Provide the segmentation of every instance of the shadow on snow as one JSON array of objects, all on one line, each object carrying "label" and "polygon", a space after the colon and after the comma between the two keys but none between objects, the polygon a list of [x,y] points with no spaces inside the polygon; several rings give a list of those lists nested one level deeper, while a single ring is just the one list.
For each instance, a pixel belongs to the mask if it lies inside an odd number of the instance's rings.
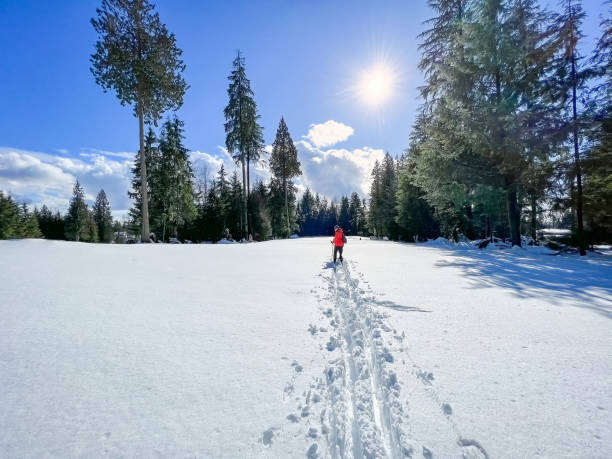
[{"label": "shadow on snow", "polygon": [[454,267],[462,269],[471,282],[472,288],[483,288],[499,286],[510,289],[518,298],[533,298],[544,297],[558,306],[560,300],[571,300],[579,307],[590,309],[612,319],[612,259],[608,260],[606,256],[591,256],[581,259],[568,256],[549,256],[540,254],[518,253],[514,251],[482,251],[450,250],[453,259],[440,260],[436,263],[436,267]]}]

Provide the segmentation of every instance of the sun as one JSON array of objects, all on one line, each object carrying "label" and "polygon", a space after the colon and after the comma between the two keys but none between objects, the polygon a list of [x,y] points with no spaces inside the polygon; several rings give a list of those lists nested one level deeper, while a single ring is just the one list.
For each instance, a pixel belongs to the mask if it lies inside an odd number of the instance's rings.
[{"label": "sun", "polygon": [[389,66],[380,63],[374,65],[363,72],[358,87],[358,92],[361,99],[365,104],[371,107],[379,107],[388,101],[393,93],[395,82],[394,72]]}]

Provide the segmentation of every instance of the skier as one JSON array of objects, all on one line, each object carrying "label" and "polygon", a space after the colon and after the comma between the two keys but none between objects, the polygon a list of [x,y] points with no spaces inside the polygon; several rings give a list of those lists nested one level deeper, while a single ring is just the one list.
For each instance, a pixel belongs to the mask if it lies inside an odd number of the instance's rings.
[{"label": "skier", "polygon": [[334,265],[336,262],[337,255],[339,252],[339,259],[342,264],[343,258],[342,254],[344,245],[347,241],[346,237],[344,234],[342,229],[336,224],[334,227],[334,238],[331,242],[333,245],[333,259]]}]

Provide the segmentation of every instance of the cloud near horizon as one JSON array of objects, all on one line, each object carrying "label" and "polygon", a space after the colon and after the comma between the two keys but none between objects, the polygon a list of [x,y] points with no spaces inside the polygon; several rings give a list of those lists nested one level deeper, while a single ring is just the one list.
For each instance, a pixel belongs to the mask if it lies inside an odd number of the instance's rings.
[{"label": "cloud near horizon", "polygon": [[100,150],[86,149],[76,157],[29,151],[6,147],[0,147],[0,190],[13,195],[17,200],[40,208],[44,203],[54,211],[66,212],[72,193],[73,186],[77,178],[83,186],[88,204],[92,204],[99,190],[104,189],[109,199],[114,217],[120,217],[126,214],[131,204],[127,194],[131,184],[131,171],[134,154],[107,152]]},{"label": "cloud near horizon", "polygon": [[320,124],[311,124],[307,135],[303,136],[303,138],[308,140],[313,145],[318,148],[329,147],[346,140],[354,133],[353,128],[342,123],[333,120],[329,120]]},{"label": "cloud near horizon", "polygon": [[[104,189],[109,199],[114,217],[119,218],[126,216],[132,203],[127,194],[131,186],[131,170],[133,165],[134,153],[126,152],[112,152],[85,147],[77,154],[69,155],[64,149],[51,154],[0,146],[0,190],[13,195],[17,200],[39,208],[44,204],[55,211],[66,212],[72,193],[73,184],[78,179],[83,186],[88,204],[92,204],[99,190]],[[384,150],[367,146],[353,149],[330,147],[346,139],[354,133],[353,127],[329,119],[324,123],[311,125],[308,134],[295,143],[303,174],[294,180],[300,193],[308,188],[330,199],[338,198],[356,191],[362,196],[367,196],[371,180],[370,175],[374,162],[384,157]],[[241,179],[241,172],[226,149],[220,145],[217,152],[211,153],[196,150],[189,153],[196,181],[206,174],[209,180],[214,178],[222,164],[229,175],[237,171]],[[267,145],[265,158],[251,169],[251,185],[260,180],[269,181],[271,175],[267,163],[272,146]]]},{"label": "cloud near horizon", "polygon": [[373,148],[367,146],[350,150],[341,148],[325,149],[318,148],[306,141],[297,141],[296,145],[301,163],[303,174],[298,181],[304,188],[308,188],[331,199],[336,199],[342,196],[348,196],[355,191],[363,197],[368,196],[371,180],[371,171],[376,160],[381,161],[384,157],[384,150]]}]

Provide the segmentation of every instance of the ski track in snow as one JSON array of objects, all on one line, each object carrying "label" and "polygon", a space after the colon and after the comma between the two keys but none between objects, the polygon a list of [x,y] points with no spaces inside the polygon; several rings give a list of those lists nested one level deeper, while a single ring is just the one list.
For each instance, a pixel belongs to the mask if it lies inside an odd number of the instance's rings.
[{"label": "ski track in snow", "polygon": [[[272,430],[280,430],[294,436],[302,435],[307,444],[305,453],[308,458],[326,457],[337,458],[365,458],[436,457],[435,451],[411,438],[409,420],[410,398],[416,396],[429,400],[439,414],[436,420],[447,432],[446,438],[453,438],[457,444],[451,446],[463,458],[488,459],[487,452],[477,440],[464,438],[452,417],[452,405],[441,400],[433,384],[433,374],[421,369],[402,344],[405,334],[400,335],[385,323],[389,313],[378,311],[376,297],[367,295],[361,285],[367,284],[359,272],[355,277],[351,275],[351,265],[346,261],[336,266],[327,264],[319,275],[324,282],[320,287],[324,294],[315,293],[324,319],[329,321],[329,327],[311,324],[307,331],[320,342],[320,350],[325,353],[327,363],[323,375],[314,378],[303,392],[301,397],[296,397],[298,411],[287,416],[288,426],[269,430],[263,433],[263,443],[270,446]],[[402,383],[393,368],[396,363],[392,351],[402,354],[403,361],[411,366],[410,374],[414,376],[409,393],[401,394]],[[294,373],[285,390],[285,396],[291,396],[299,371]],[[290,432],[291,427],[301,425],[302,430]],[[302,368],[294,360],[292,367]]]}]

